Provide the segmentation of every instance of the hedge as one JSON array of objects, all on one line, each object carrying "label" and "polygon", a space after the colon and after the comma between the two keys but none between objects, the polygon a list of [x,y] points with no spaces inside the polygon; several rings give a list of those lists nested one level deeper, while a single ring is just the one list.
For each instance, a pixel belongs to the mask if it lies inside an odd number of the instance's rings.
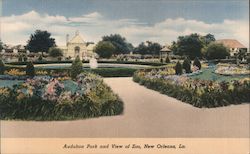
[{"label": "hedge", "polygon": [[[208,108],[218,107],[225,106],[233,104],[249,103],[250,101],[250,81],[246,81],[240,85],[235,85],[235,88],[232,90],[228,90],[226,87],[225,90],[218,89],[208,90],[204,93],[200,95],[199,95],[195,89],[193,90],[177,85],[167,82],[163,79],[150,79],[145,77],[141,75],[139,75],[139,72],[135,72],[133,79],[136,82],[148,88],[159,92],[175,98],[183,102],[189,103],[190,104],[196,107],[203,108],[203,107]],[[229,86],[228,85],[225,81],[225,87]]]}]

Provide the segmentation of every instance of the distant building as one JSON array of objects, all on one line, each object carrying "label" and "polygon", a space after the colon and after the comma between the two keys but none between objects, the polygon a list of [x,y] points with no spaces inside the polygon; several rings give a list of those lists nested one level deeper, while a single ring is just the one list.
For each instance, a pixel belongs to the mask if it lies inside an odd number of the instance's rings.
[{"label": "distant building", "polygon": [[239,51],[243,50],[247,52],[247,47],[246,47],[238,41],[234,39],[219,39],[221,40],[216,40],[216,43],[220,43],[229,48],[230,50],[230,56],[235,56]]},{"label": "distant building", "polygon": [[83,39],[79,33],[78,30],[75,34],[75,35],[70,41],[69,39],[69,35],[66,36],[66,46],[62,46],[58,48],[60,48],[64,51],[63,52],[64,57],[69,58],[75,59],[78,55],[80,58],[81,59],[88,59],[94,56],[95,56],[94,51],[93,53],[94,44],[87,44]]}]

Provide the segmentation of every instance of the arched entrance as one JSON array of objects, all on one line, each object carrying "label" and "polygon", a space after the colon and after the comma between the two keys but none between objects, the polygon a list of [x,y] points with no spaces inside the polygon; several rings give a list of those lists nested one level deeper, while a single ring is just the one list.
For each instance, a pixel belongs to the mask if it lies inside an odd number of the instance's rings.
[{"label": "arched entrance", "polygon": [[78,46],[77,45],[74,49],[75,53],[75,57],[79,56],[80,58],[80,47]]}]

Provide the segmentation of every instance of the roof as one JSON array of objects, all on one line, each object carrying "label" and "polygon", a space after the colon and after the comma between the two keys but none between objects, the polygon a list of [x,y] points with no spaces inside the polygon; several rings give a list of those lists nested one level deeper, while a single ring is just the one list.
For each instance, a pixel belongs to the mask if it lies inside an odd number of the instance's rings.
[{"label": "roof", "polygon": [[167,52],[171,52],[171,49],[170,49],[166,46],[164,47],[159,51],[162,51],[165,52],[163,51]]},{"label": "roof", "polygon": [[247,48],[245,46],[238,41],[234,39],[223,39],[219,40],[216,40],[216,43],[221,43],[225,46],[229,48]]},{"label": "roof", "polygon": [[68,42],[71,43],[84,43],[84,41],[80,35],[78,34],[80,33],[76,33],[76,35]]}]

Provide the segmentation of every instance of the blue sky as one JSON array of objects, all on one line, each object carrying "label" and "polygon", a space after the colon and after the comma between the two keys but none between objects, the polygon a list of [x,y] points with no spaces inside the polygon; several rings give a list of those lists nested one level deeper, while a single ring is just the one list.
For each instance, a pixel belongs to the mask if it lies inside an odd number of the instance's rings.
[{"label": "blue sky", "polygon": [[[2,0],[2,13],[3,19],[1,40],[11,43],[25,43],[32,32],[37,28],[44,29],[51,31],[53,36],[57,39],[57,44],[64,45],[66,32],[72,36],[75,30],[79,30],[86,41],[93,41],[97,42],[104,35],[111,33],[119,33],[125,36],[131,42],[135,45],[142,41],[150,40],[159,42],[163,44],[166,43],[170,44],[179,35],[185,35],[194,32],[204,34],[209,32],[214,34],[217,38],[222,38],[227,37],[239,39],[243,44],[248,45],[249,41],[248,36],[243,35],[248,31],[249,17],[249,4],[248,0],[160,0]],[[9,27],[15,24],[21,28]],[[15,36],[11,31],[16,33]],[[51,21],[52,19],[57,22]]]}]

